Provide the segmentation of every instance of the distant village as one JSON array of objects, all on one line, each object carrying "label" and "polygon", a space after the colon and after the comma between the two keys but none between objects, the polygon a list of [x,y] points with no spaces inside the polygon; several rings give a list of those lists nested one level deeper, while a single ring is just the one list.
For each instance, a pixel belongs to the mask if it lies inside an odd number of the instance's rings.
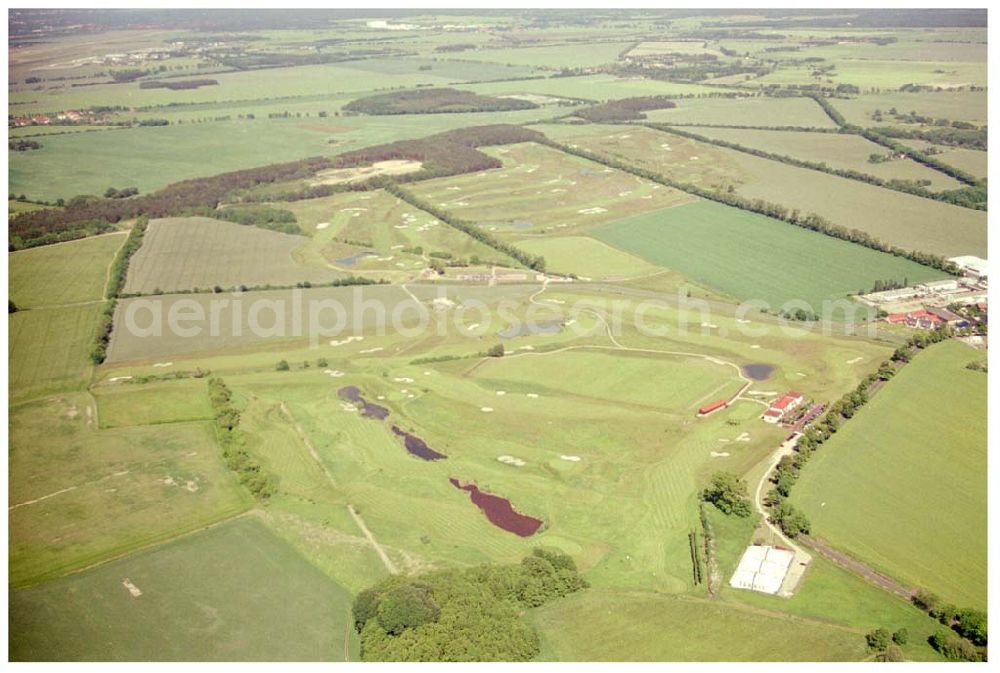
[{"label": "distant village", "polygon": [[950,259],[964,274],[959,277],[863,294],[858,297],[860,301],[879,310],[883,320],[892,325],[900,325],[915,329],[937,329],[947,325],[957,329],[968,329],[980,335],[985,335],[988,309],[988,273],[987,260],[972,256],[963,256]]}]

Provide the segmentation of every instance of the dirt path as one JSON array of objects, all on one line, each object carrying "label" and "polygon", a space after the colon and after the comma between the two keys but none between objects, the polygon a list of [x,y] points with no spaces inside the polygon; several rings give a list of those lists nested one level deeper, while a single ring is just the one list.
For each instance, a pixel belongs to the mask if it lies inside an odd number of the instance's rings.
[{"label": "dirt path", "polygon": [[866,564],[832,547],[820,538],[808,537],[803,537],[803,541],[820,555],[841,567],[857,575],[888,592],[894,593],[905,600],[910,601],[914,591],[891,578],[875,570]]},{"label": "dirt path", "polygon": [[108,235],[119,235],[124,233],[125,235],[119,248],[115,252],[115,254],[106,269],[105,280],[102,291],[102,296],[107,298],[107,292],[111,277],[111,272],[118,258],[118,256],[128,239],[128,236],[131,232],[131,230],[123,232],[116,232]]},{"label": "dirt path", "polygon": [[[336,480],[321,459],[317,451],[285,403],[281,401],[280,410],[283,416],[291,423],[312,457],[320,467],[332,487],[337,488]],[[347,508],[356,524],[377,554],[390,574],[400,574],[398,569],[378,542],[352,504],[348,503]]]},{"label": "dirt path", "polygon": [[291,411],[284,402],[280,402],[280,412],[292,426],[314,460],[323,472],[330,484],[335,488],[337,486],[335,478],[323,462],[318,452],[307,435],[294,417]]},{"label": "dirt path", "polygon": [[385,551],[368,528],[358,512],[354,509],[353,505],[348,504],[347,508],[355,522],[381,559],[384,565],[390,574],[399,574],[398,570]]}]

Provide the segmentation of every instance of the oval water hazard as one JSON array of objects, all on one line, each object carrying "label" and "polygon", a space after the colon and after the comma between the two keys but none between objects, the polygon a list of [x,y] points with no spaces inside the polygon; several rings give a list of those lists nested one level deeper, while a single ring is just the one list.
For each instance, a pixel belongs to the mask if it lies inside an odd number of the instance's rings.
[{"label": "oval water hazard", "polygon": [[776,368],[772,365],[758,363],[744,365],[742,369],[745,375],[752,380],[761,381],[768,379]]},{"label": "oval water hazard", "polygon": [[356,386],[350,385],[342,387],[338,391],[338,395],[355,403],[361,405],[361,412],[363,416],[384,420],[388,417],[390,412],[387,408],[367,401],[362,395],[360,389]]},{"label": "oval water hazard", "polygon": [[476,485],[471,483],[463,486],[456,478],[449,478],[450,483],[457,488],[469,492],[472,500],[485,514],[489,521],[498,527],[522,537],[532,536],[539,529],[543,522],[539,519],[521,514],[514,510],[509,500],[480,490]]},{"label": "oval water hazard", "polygon": [[394,424],[392,428],[393,433],[403,438],[405,448],[409,453],[425,460],[431,461],[444,459],[448,456],[437,452],[432,449],[420,438],[403,430]]}]

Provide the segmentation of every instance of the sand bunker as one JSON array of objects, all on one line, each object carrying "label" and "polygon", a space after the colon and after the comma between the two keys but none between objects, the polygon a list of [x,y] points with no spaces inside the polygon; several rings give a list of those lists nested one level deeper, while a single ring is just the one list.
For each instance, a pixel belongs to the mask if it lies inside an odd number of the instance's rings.
[{"label": "sand bunker", "polygon": [[326,228],[330,226],[330,222],[322,222],[317,224],[315,228],[318,230],[321,230]]},{"label": "sand bunker", "polygon": [[377,352],[384,350],[384,348],[382,347],[373,347],[375,348],[365,349],[358,352],[361,354],[369,354]]},{"label": "sand bunker", "polygon": [[142,591],[134,584],[127,578],[122,579],[122,585],[127,589],[133,598],[136,598],[142,595]]},{"label": "sand bunker", "polygon": [[574,455],[567,455],[563,454],[559,456],[561,460],[572,462],[579,462],[582,460],[581,457]]},{"label": "sand bunker", "polygon": [[740,442],[750,442],[750,436],[749,432],[742,432],[739,436],[735,438],[735,441]]},{"label": "sand bunker", "polygon": [[854,364],[863,360],[863,358],[861,357],[857,357],[846,361],[847,364]]},{"label": "sand bunker", "polygon": [[376,176],[385,175],[401,175],[418,171],[423,167],[421,162],[409,160],[388,160],[386,161],[376,162],[369,166],[350,168],[332,169],[319,172],[316,176],[317,180],[312,183],[312,186],[350,183],[363,181]]},{"label": "sand bunker", "polygon": [[[414,383],[414,379],[413,379],[409,377],[399,377],[393,379],[394,382],[407,383]],[[403,391],[401,392],[405,392],[407,391]]]},{"label": "sand bunker", "polygon": [[594,214],[599,214],[608,212],[607,209],[600,207],[594,207],[590,208],[587,208],[576,211],[580,214],[587,214],[585,215]]},{"label": "sand bunker", "polygon": [[337,378],[341,377],[345,375],[345,373],[339,370],[326,369],[322,372],[325,374],[332,377]]},{"label": "sand bunker", "polygon": [[155,369],[156,368],[168,367],[173,365],[173,362],[157,362],[159,363],[155,363],[152,365]]},{"label": "sand bunker", "polygon": [[518,467],[522,467],[527,464],[524,460],[508,455],[502,455],[497,458],[498,461],[502,463]]},{"label": "sand bunker", "polygon": [[731,453],[725,452],[717,452],[713,451],[709,453],[712,458],[718,458],[729,457]]},{"label": "sand bunker", "polygon": [[330,346],[338,346],[348,344],[355,341],[361,341],[365,338],[362,336],[350,336],[342,340],[331,340],[329,343]]},{"label": "sand bunker", "polygon": [[483,407],[482,406],[481,411],[487,413],[493,412],[493,408],[491,407]]},{"label": "sand bunker", "polygon": [[117,376],[119,377],[114,377],[108,378],[109,382],[116,382],[121,381],[130,380],[134,377],[130,376]]},{"label": "sand bunker", "polygon": [[501,390],[497,390],[496,393],[497,396],[502,396],[506,395],[506,391]]}]

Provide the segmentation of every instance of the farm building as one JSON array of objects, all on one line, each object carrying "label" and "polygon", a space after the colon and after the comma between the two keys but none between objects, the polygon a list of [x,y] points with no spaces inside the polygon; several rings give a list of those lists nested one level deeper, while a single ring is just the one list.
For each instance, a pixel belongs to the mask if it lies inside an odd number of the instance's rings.
[{"label": "farm building", "polygon": [[780,589],[794,558],[793,552],[781,548],[763,545],[751,545],[745,551],[730,581],[730,586],[739,589],[751,590],[769,594],[777,594]]},{"label": "farm building", "polygon": [[800,406],[804,399],[802,394],[796,391],[789,391],[773,402],[760,418],[766,422],[774,424],[778,423],[783,420],[786,416]]},{"label": "farm building", "polygon": [[987,260],[974,256],[959,256],[948,260],[954,263],[967,275],[979,278],[985,278],[988,274],[988,265]]},{"label": "farm building", "polygon": [[709,415],[728,406],[728,400],[722,399],[703,406],[698,411],[698,416],[701,417]]},{"label": "farm building", "polygon": [[966,327],[969,323],[966,318],[946,308],[928,308],[927,312],[937,317],[945,324],[957,327]]}]

